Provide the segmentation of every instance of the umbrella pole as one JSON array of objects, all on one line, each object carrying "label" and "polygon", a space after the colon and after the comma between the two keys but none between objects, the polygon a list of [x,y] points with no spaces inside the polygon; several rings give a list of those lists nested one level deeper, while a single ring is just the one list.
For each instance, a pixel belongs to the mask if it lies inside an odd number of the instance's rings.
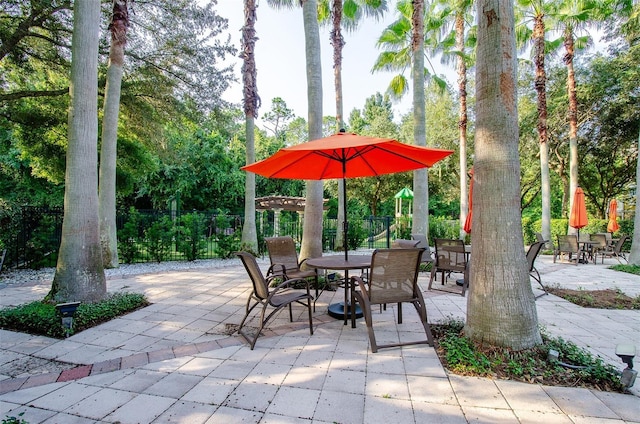
[{"label": "umbrella pole", "polygon": [[346,178],[342,178],[343,194],[343,203],[344,211],[343,234],[343,246],[344,250],[345,260],[346,262],[348,259],[348,242],[347,238],[348,230],[347,205],[346,184]]}]

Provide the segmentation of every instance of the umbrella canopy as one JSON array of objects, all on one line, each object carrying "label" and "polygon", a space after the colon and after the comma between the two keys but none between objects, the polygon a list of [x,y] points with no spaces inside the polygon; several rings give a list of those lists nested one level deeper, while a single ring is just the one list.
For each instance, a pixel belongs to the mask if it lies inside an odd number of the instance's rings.
[{"label": "umbrella canopy", "polygon": [[472,208],[472,201],[473,185],[474,177],[473,179],[474,172],[472,167],[468,174],[470,177],[469,193],[468,210],[467,216],[464,225],[463,229],[466,233],[471,234]]},{"label": "umbrella canopy", "polygon": [[[351,133],[340,132],[333,135],[301,144],[283,148],[267,159],[242,167],[242,169],[270,178],[300,179],[315,180],[342,178],[344,189],[344,204],[346,209],[346,178],[367,177],[414,170],[432,166],[440,160],[452,154],[452,150],[429,148],[405,144],[393,139],[363,136]],[[347,258],[347,215],[345,210],[344,240],[345,258]]]},{"label": "umbrella canopy", "polygon": [[586,210],[585,200],[584,193],[581,187],[577,187],[574,194],[570,217],[568,225],[578,230],[578,236],[579,234],[579,229],[583,228],[588,224],[588,220]]},{"label": "umbrella canopy", "polygon": [[613,233],[619,230],[619,225],[617,222],[617,203],[616,199],[612,199],[610,202],[609,207],[609,221],[607,227],[607,231],[611,233]]}]

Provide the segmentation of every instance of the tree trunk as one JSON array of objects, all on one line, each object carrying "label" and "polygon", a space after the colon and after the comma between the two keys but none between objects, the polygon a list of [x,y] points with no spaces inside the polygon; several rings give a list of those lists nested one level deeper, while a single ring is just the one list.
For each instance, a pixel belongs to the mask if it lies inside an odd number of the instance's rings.
[{"label": "tree trunk", "polygon": [[[640,217],[639,204],[638,200],[640,197],[637,187],[640,187],[640,156],[637,160],[636,173],[636,186],[635,203],[634,232],[632,236],[632,242],[630,254],[629,259],[629,264],[640,265]],[[638,149],[640,152],[640,133],[639,131],[638,140]]]},{"label": "tree trunk", "polygon": [[119,266],[117,242],[116,211],[116,178],[117,156],[117,139],[120,101],[124,59],[124,47],[126,43],[126,35],[129,23],[128,14],[127,0],[115,0],[113,4],[112,22],[109,27],[111,34],[111,42],[105,91],[101,147],[99,171],[99,204],[100,234],[103,263],[106,268],[115,268]]},{"label": "tree trunk", "polygon": [[[245,23],[242,29],[243,47],[242,53],[243,63],[242,71],[243,79],[243,94],[245,118],[246,158],[247,165],[255,162],[255,135],[254,126],[260,101],[257,91],[257,72],[255,62],[255,43],[257,39],[255,32],[256,10],[257,6],[255,0],[245,0]],[[256,223],[255,190],[255,173],[247,172],[245,179],[245,197],[244,220],[242,232],[242,243],[257,252],[258,246]]]},{"label": "tree trunk", "polygon": [[539,143],[541,174],[541,200],[542,204],[541,223],[541,233],[545,240],[549,240],[551,246],[551,198],[549,164],[549,153],[548,144],[547,121],[546,82],[545,59],[545,32],[544,15],[538,14],[535,18],[533,31],[535,63],[536,72],[535,81],[535,86],[537,93],[537,101],[538,119],[537,128],[539,136]]},{"label": "tree trunk", "polygon": [[466,86],[467,84],[466,72],[467,72],[464,54],[465,48],[464,19],[464,11],[457,11],[455,20],[456,42],[456,49],[459,53],[457,59],[458,88],[460,101],[459,110],[459,148],[460,180],[460,238],[464,239],[466,234],[463,228],[467,218],[469,206],[468,202],[467,185],[467,100]]},{"label": "tree trunk", "polygon": [[[304,0],[302,5],[304,22],[307,78],[309,140],[317,139],[322,137],[322,78],[320,40],[317,13],[317,0]],[[306,199],[302,241],[301,245],[300,258],[322,257],[323,187],[322,181],[306,181]]]},{"label": "tree trunk", "polygon": [[[569,27],[565,30],[564,39],[564,44],[566,51],[563,60],[567,67],[567,86],[569,102],[568,121],[569,119],[569,143],[570,155],[569,172],[570,180],[568,198],[569,196],[569,211],[572,211],[574,194],[579,184],[578,167],[577,112],[578,103],[576,89],[575,74],[573,64],[575,49],[572,29]],[[568,229],[568,234],[575,234],[576,230],[569,226]]]},{"label": "tree trunk", "polygon": [[[342,12],[342,0],[333,0],[333,4],[332,8],[333,16],[332,22],[333,26],[331,33],[331,44],[333,47],[333,58],[334,80],[336,107],[336,112],[337,132],[344,128],[343,100],[341,71],[342,65],[342,53],[345,43],[341,32]],[[344,187],[341,180],[337,181],[338,187],[337,194],[338,198],[337,221],[337,229],[335,243],[336,247],[344,245],[343,231],[339,230],[344,226],[346,205],[344,203]]]},{"label": "tree trunk", "polygon": [[520,170],[518,144],[517,85],[513,3],[508,0],[479,0],[478,5],[478,36],[476,74],[477,123],[475,146],[473,206],[473,225],[474,239],[471,255],[469,292],[465,332],[471,339],[491,345],[509,347],[516,350],[528,348],[541,343],[536,308],[525,256],[520,209]]},{"label": "tree trunk", "polygon": [[[418,146],[426,146],[426,112],[424,84],[425,80],[424,71],[424,0],[412,0],[413,7],[412,18],[412,56],[413,98],[414,144]],[[414,197],[413,202],[412,233],[419,234],[425,234],[428,238],[428,214],[429,210],[428,181],[428,169],[420,169],[413,172],[413,187]]]},{"label": "tree trunk", "polygon": [[99,229],[98,198],[97,188],[98,184],[97,143],[98,133],[97,110],[97,81],[100,8],[100,0],[87,0],[74,3],[74,26],[72,40],[72,53],[68,143],[65,180],[64,213],[61,242],[56,269],[49,297],[57,301],[98,301],[106,296],[106,282],[102,260]]}]

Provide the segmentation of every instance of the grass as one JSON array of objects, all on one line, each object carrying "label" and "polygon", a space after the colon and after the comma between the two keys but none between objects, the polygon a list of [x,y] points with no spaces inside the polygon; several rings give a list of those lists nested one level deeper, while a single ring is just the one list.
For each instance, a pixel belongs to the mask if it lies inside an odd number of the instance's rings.
[{"label": "grass", "polygon": [[609,268],[617,271],[624,272],[637,275],[640,275],[640,265],[622,264],[618,265],[614,265]]},{"label": "grass", "polygon": [[[436,350],[444,366],[450,371],[456,374],[489,377],[556,386],[583,387],[606,391],[623,392],[618,372],[614,366],[604,363],[601,358],[595,357],[589,352],[562,338],[554,338],[542,332],[543,344],[530,349],[519,351],[478,344],[464,336],[464,322],[457,320],[448,320],[432,327],[436,344]],[[550,348],[560,353],[558,361],[583,368],[577,369],[566,368],[559,363],[547,359]]]},{"label": "grass", "polygon": [[2,329],[12,330],[56,338],[64,338],[68,336],[146,306],[150,304],[143,295],[134,293],[117,293],[111,295],[102,301],[94,303],[81,303],[73,317],[73,328],[69,331],[63,327],[61,317],[53,302],[37,301],[15,307],[0,310],[0,325]]}]

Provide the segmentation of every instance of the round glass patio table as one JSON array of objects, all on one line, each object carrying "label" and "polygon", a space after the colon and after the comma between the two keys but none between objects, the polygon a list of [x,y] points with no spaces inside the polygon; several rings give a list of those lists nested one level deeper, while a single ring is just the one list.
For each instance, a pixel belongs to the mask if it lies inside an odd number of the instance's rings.
[{"label": "round glass patio table", "polygon": [[[345,272],[345,284],[344,303],[337,303],[329,306],[329,313],[333,316],[342,314],[344,319],[344,325],[346,325],[348,320],[348,315],[351,315],[352,328],[356,327],[355,321],[358,314],[357,309],[360,309],[355,304],[353,308],[349,307],[350,301],[353,297],[354,286],[350,284],[349,273],[350,270],[359,269],[363,270],[371,267],[372,255],[350,255],[347,259],[342,255],[330,255],[321,257],[307,259],[305,263],[308,266],[319,269],[332,270],[340,270]],[[359,315],[362,316],[361,310]]]}]

